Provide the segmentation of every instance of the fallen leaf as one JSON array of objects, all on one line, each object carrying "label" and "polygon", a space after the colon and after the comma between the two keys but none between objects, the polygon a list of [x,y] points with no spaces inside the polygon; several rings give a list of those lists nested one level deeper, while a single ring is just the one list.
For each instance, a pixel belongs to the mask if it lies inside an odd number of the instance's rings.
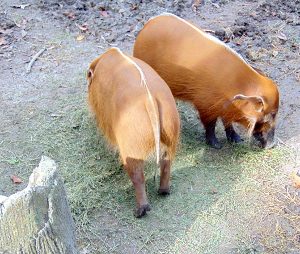
[{"label": "fallen leaf", "polygon": [[214,188],[212,188],[209,192],[209,194],[216,195],[214,194],[218,194],[218,190]]},{"label": "fallen leaf", "polygon": [[138,8],[138,6],[135,2],[133,5],[132,3],[131,10],[137,10]]},{"label": "fallen leaf", "polygon": [[275,50],[274,50],[272,54],[275,58],[277,56],[279,52]]},{"label": "fallen leaf", "polygon": [[62,115],[53,113],[49,115],[54,118],[58,117],[62,117]]},{"label": "fallen leaf", "polygon": [[200,4],[201,4],[202,0],[194,0],[192,6],[193,11],[196,12]]},{"label": "fallen leaf", "polygon": [[22,38],[24,38],[27,34],[28,33],[24,30],[22,30],[21,33]]},{"label": "fallen leaf", "polygon": [[76,16],[75,17],[75,13],[70,11],[71,12],[64,12],[63,15],[64,15],[69,18],[69,19],[74,20]]},{"label": "fallen leaf", "polygon": [[11,29],[7,29],[5,30],[1,30],[0,33],[6,34],[10,34],[14,31]]},{"label": "fallen leaf", "polygon": [[294,187],[300,189],[300,178],[299,173],[293,172],[291,178],[292,176],[292,180]]},{"label": "fallen leaf", "polygon": [[29,6],[31,5],[29,4],[22,4],[20,5],[12,5],[11,7],[15,8],[19,8],[24,9]]},{"label": "fallen leaf", "polygon": [[10,159],[6,161],[7,163],[11,165],[15,165],[19,163],[19,160],[17,159]]},{"label": "fallen leaf", "polygon": [[285,41],[287,41],[287,37],[284,33],[280,33],[277,37],[282,40]]},{"label": "fallen leaf", "polygon": [[15,184],[19,184],[23,182],[19,177],[15,175],[11,175],[11,177],[10,177],[13,183]]},{"label": "fallen leaf", "polygon": [[108,17],[109,16],[107,11],[103,10],[105,11],[100,11],[101,16],[106,17]]},{"label": "fallen leaf", "polygon": [[220,8],[220,6],[218,4],[214,3],[211,4],[216,8]]},{"label": "fallen leaf", "polygon": [[7,43],[7,42],[4,37],[0,37],[0,46],[8,44]]},{"label": "fallen leaf", "polygon": [[77,130],[78,128],[79,130],[80,126],[79,124],[73,124],[75,125],[71,126],[73,130],[74,129]]},{"label": "fallen leaf", "polygon": [[83,35],[78,35],[76,39],[77,41],[81,41],[86,37]]},{"label": "fallen leaf", "polygon": [[25,25],[26,27],[27,21],[24,17],[18,24],[15,20],[14,22],[17,27],[22,28],[23,27],[24,29]]},{"label": "fallen leaf", "polygon": [[87,24],[80,25],[76,24],[76,25],[80,30],[85,32],[86,31],[89,29],[87,25]]}]

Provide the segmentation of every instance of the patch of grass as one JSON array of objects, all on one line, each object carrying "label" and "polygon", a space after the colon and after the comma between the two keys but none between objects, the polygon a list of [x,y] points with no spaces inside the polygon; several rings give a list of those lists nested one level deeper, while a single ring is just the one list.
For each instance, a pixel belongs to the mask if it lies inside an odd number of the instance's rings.
[{"label": "patch of grass", "polygon": [[[289,237],[280,238],[281,242],[276,241],[282,234],[277,225],[278,219],[287,217],[279,212],[275,215],[272,209],[279,209],[287,203],[283,200],[276,201],[277,194],[282,192],[282,186],[274,186],[278,179],[287,179],[279,170],[290,154],[289,150],[283,147],[270,150],[262,150],[246,145],[230,145],[224,139],[224,132],[218,127],[218,133],[224,146],[221,150],[213,150],[204,144],[203,132],[195,113],[190,106],[182,103],[178,104],[182,120],[182,132],[180,148],[172,169],[172,184],[171,195],[167,197],[157,196],[158,180],[154,182],[153,177],[156,166],[150,161],[146,168],[147,190],[152,209],[148,216],[142,219],[134,219],[132,211],[135,205],[135,198],[132,184],[120,165],[117,153],[108,148],[104,139],[98,132],[93,121],[89,116],[84,91],[79,97],[77,93],[68,94],[50,109],[46,109],[35,121],[44,123],[32,132],[33,141],[38,142],[41,153],[52,157],[57,163],[64,178],[72,212],[76,223],[79,247],[93,253],[242,253],[271,253],[272,249],[284,250],[284,245],[294,246]],[[289,224],[293,233],[297,232],[296,224],[285,222]],[[79,82],[70,85],[75,87],[85,82],[80,75]],[[60,117],[51,117],[51,113],[59,112]]]},{"label": "patch of grass", "polygon": [[11,159],[7,159],[1,160],[2,163],[6,163],[10,165],[15,165],[19,163],[20,163],[19,159],[13,158],[9,158]]}]

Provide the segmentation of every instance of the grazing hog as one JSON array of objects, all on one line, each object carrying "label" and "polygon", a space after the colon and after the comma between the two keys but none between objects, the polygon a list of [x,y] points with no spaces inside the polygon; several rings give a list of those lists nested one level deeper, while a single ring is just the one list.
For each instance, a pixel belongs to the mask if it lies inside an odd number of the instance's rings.
[{"label": "grazing hog", "polygon": [[182,100],[191,102],[197,110],[206,131],[206,143],[217,149],[222,148],[215,135],[215,127],[217,119],[222,118],[227,138],[231,142],[242,142],[241,138],[234,130],[232,123],[238,123],[245,127],[250,135],[260,142],[261,147],[269,148],[275,145],[274,139],[275,123],[279,105],[279,94],[276,84],[262,73],[252,67],[240,56],[233,50],[217,39],[184,20],[172,14],[163,14],[149,20],[137,36],[134,48],[134,56],[148,63],[167,83],[175,97]]},{"label": "grazing hog", "polygon": [[98,126],[110,144],[118,149],[123,165],[131,180],[135,189],[137,205],[135,212],[135,217],[143,217],[150,208],[146,194],[144,174],[144,162],[155,149],[156,153],[156,161],[160,166],[160,181],[159,194],[169,194],[170,188],[170,169],[171,163],[174,158],[178,141],[180,129],[180,123],[175,101],[168,86],[149,65],[138,59],[126,55],[117,48],[111,48],[92,62],[87,74],[88,86],[88,99],[90,107],[95,116]]}]

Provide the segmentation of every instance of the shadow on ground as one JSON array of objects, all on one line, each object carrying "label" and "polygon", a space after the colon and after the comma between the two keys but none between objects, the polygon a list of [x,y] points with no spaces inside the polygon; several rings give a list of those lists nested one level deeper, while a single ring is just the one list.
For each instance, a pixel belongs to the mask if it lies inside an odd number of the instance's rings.
[{"label": "shadow on ground", "polygon": [[[195,113],[188,104],[178,103],[182,121],[182,135],[178,155],[173,166],[171,195],[167,197],[157,196],[158,180],[154,182],[153,178],[156,167],[151,161],[146,167],[147,191],[152,209],[144,219],[134,219],[133,214],[135,199],[132,184],[120,165],[117,153],[108,148],[105,141],[96,129],[94,121],[89,115],[83,98],[69,97],[62,105],[73,105],[68,113],[52,122],[40,135],[41,141],[46,148],[47,154],[56,159],[65,178],[72,210],[78,230],[78,243],[82,251],[98,253],[100,245],[104,253],[156,253],[160,252],[181,253],[190,253],[195,250],[201,253],[229,253],[235,250],[249,250],[263,248],[251,238],[256,226],[251,225],[251,221],[261,218],[264,204],[260,196],[264,185],[272,180],[278,174],[277,169],[282,163],[284,155],[281,149],[265,151],[249,147],[249,145],[231,145],[221,138],[221,142],[225,145],[221,151],[211,149],[204,144],[203,131]],[[224,132],[219,127],[217,131],[219,136],[224,138]],[[81,103],[72,104],[74,100]]]}]

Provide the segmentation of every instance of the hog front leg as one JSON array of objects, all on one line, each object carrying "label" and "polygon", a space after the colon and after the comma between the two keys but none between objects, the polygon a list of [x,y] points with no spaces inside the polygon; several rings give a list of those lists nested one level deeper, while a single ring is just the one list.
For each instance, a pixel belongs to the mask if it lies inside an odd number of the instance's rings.
[{"label": "hog front leg", "polygon": [[243,140],[236,132],[233,127],[232,123],[229,123],[224,120],[222,120],[225,130],[226,136],[228,141],[232,143],[239,143],[243,141]]},{"label": "hog front leg", "polygon": [[209,122],[203,122],[206,132],[206,143],[210,146],[216,149],[221,149],[222,147],[215,135],[215,130],[217,119],[216,119]]}]

